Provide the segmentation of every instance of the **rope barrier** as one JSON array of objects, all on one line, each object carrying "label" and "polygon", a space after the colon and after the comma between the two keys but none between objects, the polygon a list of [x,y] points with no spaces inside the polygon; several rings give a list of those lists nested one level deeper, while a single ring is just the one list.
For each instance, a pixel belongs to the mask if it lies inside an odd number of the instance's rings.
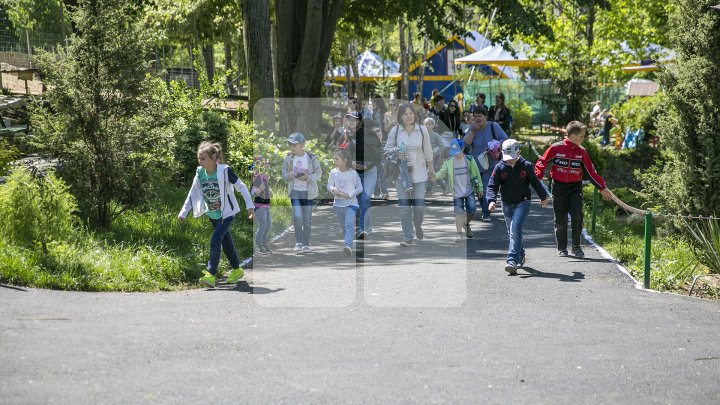
[{"label": "rope barrier", "polygon": [[[653,217],[664,218],[682,219],[693,220],[720,220],[720,218],[712,216],[694,215],[682,215],[678,214],[658,213],[653,212]],[[648,210],[644,210],[631,206],[627,204],[621,200],[610,190],[611,200],[627,212],[632,214],[643,215],[647,214]]]}]

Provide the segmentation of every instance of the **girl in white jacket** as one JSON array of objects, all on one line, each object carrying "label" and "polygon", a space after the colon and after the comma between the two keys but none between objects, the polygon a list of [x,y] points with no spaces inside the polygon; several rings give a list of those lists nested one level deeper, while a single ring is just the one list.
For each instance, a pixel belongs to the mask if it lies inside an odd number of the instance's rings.
[{"label": "girl in white jacket", "polygon": [[207,267],[199,281],[203,285],[214,287],[222,248],[230,263],[232,270],[228,276],[227,283],[235,283],[245,274],[240,265],[240,260],[231,235],[229,231],[231,223],[240,210],[234,191],[240,192],[243,197],[250,220],[254,215],[254,206],[247,187],[237,176],[230,167],[223,163],[223,154],[221,144],[209,142],[202,142],[198,148],[198,167],[190,190],[178,218],[182,222],[191,210],[196,218],[206,214],[214,228],[210,243],[210,255]]}]

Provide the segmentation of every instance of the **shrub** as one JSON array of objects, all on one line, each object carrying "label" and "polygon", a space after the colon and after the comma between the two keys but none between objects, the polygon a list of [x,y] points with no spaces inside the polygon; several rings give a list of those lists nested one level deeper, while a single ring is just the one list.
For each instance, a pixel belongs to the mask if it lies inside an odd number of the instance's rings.
[{"label": "shrub", "polygon": [[709,269],[713,273],[720,274],[720,223],[714,219],[701,224],[697,224],[690,227],[690,232],[696,244],[696,254],[698,261]]},{"label": "shrub", "polygon": [[513,122],[513,130],[518,131],[529,126],[531,124],[534,114],[532,109],[529,104],[524,101],[520,99],[512,99],[508,101],[508,106],[512,112]]},{"label": "shrub", "polygon": [[657,120],[664,112],[666,100],[662,92],[661,92],[652,97],[636,97],[629,100],[614,108],[615,114],[623,128],[628,129],[643,129],[644,137],[645,140],[649,139],[656,135],[657,129]]},{"label": "shrub", "polygon": [[26,247],[33,247],[38,244],[46,251],[48,242],[65,240],[72,232],[72,214],[76,209],[76,202],[74,197],[70,194],[68,186],[50,170],[41,178],[34,178],[27,169],[20,167],[11,174],[6,185],[0,188],[0,233],[8,240]]},{"label": "shrub", "polygon": [[8,173],[11,163],[16,160],[19,154],[18,150],[13,146],[8,143],[7,140],[0,138],[0,176],[6,175]]}]

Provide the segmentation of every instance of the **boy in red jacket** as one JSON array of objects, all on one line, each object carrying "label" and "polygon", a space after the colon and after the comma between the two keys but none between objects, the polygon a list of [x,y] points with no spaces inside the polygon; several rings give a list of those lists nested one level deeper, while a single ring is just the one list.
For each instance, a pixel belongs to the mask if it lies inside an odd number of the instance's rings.
[{"label": "boy in red jacket", "polygon": [[567,244],[568,223],[567,218],[569,211],[572,223],[572,254],[576,257],[581,258],[585,256],[580,246],[583,217],[582,185],[583,171],[587,172],[590,180],[600,191],[603,198],[607,200],[611,200],[611,194],[603,179],[596,171],[588,153],[581,145],[585,138],[586,130],[584,125],[577,121],[572,121],[566,127],[566,138],[562,141],[551,145],[537,162],[535,166],[535,175],[542,180],[547,163],[552,163],[550,175],[552,182],[552,191],[554,199],[555,233],[558,252],[558,256],[568,257]]}]

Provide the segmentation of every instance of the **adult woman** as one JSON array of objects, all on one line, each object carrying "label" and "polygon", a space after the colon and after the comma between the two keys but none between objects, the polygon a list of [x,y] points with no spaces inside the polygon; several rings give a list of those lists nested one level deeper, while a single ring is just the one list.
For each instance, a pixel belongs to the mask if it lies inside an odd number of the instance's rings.
[{"label": "adult woman", "polygon": [[462,114],[460,110],[458,102],[455,100],[451,100],[448,104],[447,108],[444,114],[439,117],[446,127],[447,127],[447,131],[451,132],[454,138],[461,137],[462,133],[460,127],[462,123]]},{"label": "adult woman", "polygon": [[488,113],[487,118],[490,121],[497,122],[503,130],[503,131],[509,135],[512,133],[512,124],[513,120],[511,110],[506,106],[504,93],[498,92],[495,97],[495,105],[491,106]]},{"label": "adult woman", "polygon": [[387,111],[387,108],[384,101],[381,97],[376,95],[372,101],[373,110],[372,111],[372,120],[379,126],[381,131],[385,134],[384,118]]},{"label": "adult woman", "polygon": [[403,233],[403,240],[400,244],[401,247],[407,247],[413,244],[413,232],[420,241],[424,236],[422,225],[424,214],[426,184],[428,180],[435,181],[435,174],[433,163],[433,155],[428,132],[426,128],[420,124],[414,108],[411,102],[400,106],[397,113],[397,120],[399,124],[390,130],[386,147],[387,149],[399,147],[401,151],[401,159],[405,159],[412,168],[412,190],[411,194],[405,191],[399,178],[396,185],[400,208],[400,216]]},{"label": "adult woman", "polygon": [[354,160],[351,167],[358,172],[363,186],[363,191],[358,197],[359,206],[358,239],[365,239],[370,231],[370,215],[367,213],[371,205],[371,196],[375,187],[378,175],[378,165],[382,158],[382,145],[381,141],[376,134],[371,131],[370,127],[366,133],[363,119],[359,112],[355,111],[346,114],[348,126],[348,131],[353,132],[355,141],[354,145],[349,147]]}]

